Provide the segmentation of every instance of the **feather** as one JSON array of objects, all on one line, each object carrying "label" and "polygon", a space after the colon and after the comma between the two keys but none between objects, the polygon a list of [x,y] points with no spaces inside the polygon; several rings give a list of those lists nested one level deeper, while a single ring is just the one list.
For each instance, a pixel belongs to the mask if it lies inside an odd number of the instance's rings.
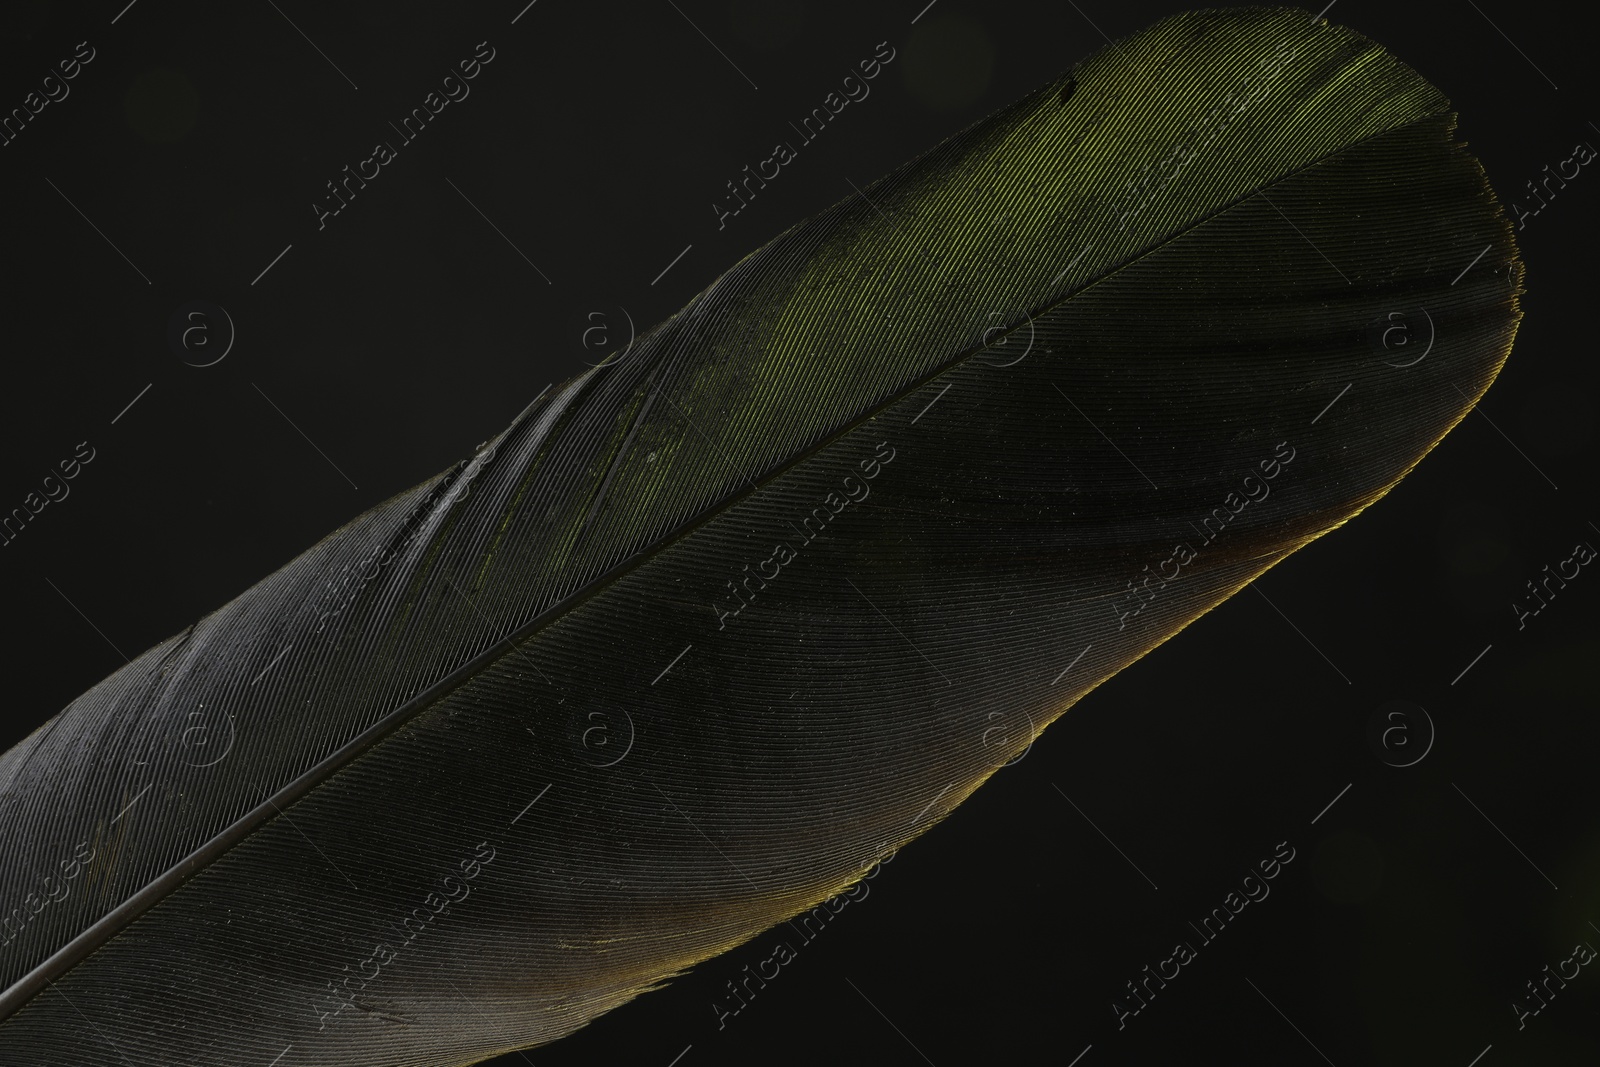
[{"label": "feather", "polygon": [[[689,967],[831,897],[941,818],[1077,700],[1292,552],[1378,500],[1471,408],[1510,352],[1522,272],[1509,228],[1441,93],[1369,40],[1294,10],[1240,9],[1179,15],[1117,44],[752,253],[621,357],[544,393],[474,457],[367,512],[211,615],[117,671],[0,759],[0,1061],[16,1064],[463,1064],[556,1039]],[[1398,356],[1388,340],[1398,321],[1428,344]]]}]

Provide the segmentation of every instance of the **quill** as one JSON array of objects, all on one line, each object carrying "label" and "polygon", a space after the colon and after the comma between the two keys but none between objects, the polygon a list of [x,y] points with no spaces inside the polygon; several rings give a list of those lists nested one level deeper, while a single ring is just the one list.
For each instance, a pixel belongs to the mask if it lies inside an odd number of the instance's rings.
[{"label": "quill", "polygon": [[[0,1048],[9,1063],[75,1063],[113,1048],[131,1063],[460,1063],[551,1040],[685,968],[833,895],[937,820],[1074,701],[1295,549],[1379,498],[1459,419],[1496,373],[1514,334],[1520,268],[1505,224],[1439,93],[1370,42],[1297,12],[1256,10],[1183,15],[1130,38],[755,252],[618,360],[545,394],[473,459],[362,516],[236,600],[105,680],[0,761],[0,940]],[[1426,309],[1433,346],[1401,361],[1377,342],[1395,310]]]}]

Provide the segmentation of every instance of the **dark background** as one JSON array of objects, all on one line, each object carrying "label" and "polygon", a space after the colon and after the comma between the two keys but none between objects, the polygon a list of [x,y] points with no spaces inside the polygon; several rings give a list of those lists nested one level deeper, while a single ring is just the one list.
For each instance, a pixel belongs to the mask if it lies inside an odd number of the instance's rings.
[{"label": "dark background", "polygon": [[[13,744],[124,661],[234,596],[355,514],[469,455],[538,393],[663,318],[768,238],[1055,75],[1091,51],[1185,4],[936,1],[895,3],[536,2],[459,4],[314,5],[298,0],[198,7],[115,0],[8,10],[0,104],[8,112],[84,39],[97,55],[0,155],[6,353],[0,440],[0,512],[16,507],[84,440],[96,457],[0,554],[0,599],[8,625],[1,743]],[[1506,370],[1475,412],[1388,498],[1265,577],[1083,701],[950,818],[902,853],[723,1030],[711,1005],[777,938],[769,933],[528,1058],[541,1065],[880,1062],[1411,1064],[1596,1063],[1600,968],[1588,967],[1519,1032],[1511,1002],[1583,940],[1600,947],[1596,578],[1587,569],[1520,631],[1511,603],[1582,540],[1597,545],[1591,256],[1600,180],[1587,168],[1518,234],[1527,264],[1526,318]],[[1389,46],[1448,94],[1503,200],[1584,141],[1596,145],[1592,30],[1552,3],[1340,3],[1328,14]],[[710,204],[884,40],[897,50],[865,101],[851,105],[723,230]],[[463,102],[451,105],[321,231],[311,205],[441,79],[485,39],[496,53]],[[1213,944],[1189,929],[1282,841],[1296,856]],[[225,307],[237,334],[225,359],[199,369],[221,349],[173,350],[168,321],[194,299]],[[1183,939],[1200,954],[1119,1032],[1111,1002]],[[1402,706],[1387,748],[1370,742],[1369,725]]]}]

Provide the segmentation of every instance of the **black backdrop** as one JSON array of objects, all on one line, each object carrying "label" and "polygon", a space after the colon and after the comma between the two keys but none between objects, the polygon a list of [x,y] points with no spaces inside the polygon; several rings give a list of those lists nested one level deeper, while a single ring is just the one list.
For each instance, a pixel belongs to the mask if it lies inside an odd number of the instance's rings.
[{"label": "black backdrop", "polygon": [[[85,441],[94,458],[0,553],[6,635],[3,740],[11,745],[124,661],[232,597],[358,512],[467,456],[541,390],[668,315],[752,248],[1117,38],[1183,6],[1163,3],[789,3],[768,8],[722,2],[315,5],[296,0],[185,8],[158,0],[8,10],[0,104],[9,111],[75,51],[94,56],[1,153],[6,318],[0,508],[9,512]],[[1482,405],[1387,500],[1302,552],[1085,700],[953,815],[901,855],[743,1011],[717,1025],[728,982],[771,953],[769,934],[529,1057],[536,1063],[933,1062],[1399,1064],[1596,1063],[1600,977],[1586,968],[1519,1029],[1512,1002],[1584,941],[1600,947],[1600,851],[1595,611],[1600,583],[1585,570],[1521,628],[1512,604],[1581,542],[1599,545],[1589,263],[1600,182],[1585,169],[1525,223],[1526,318],[1511,360]],[[1552,3],[1341,3],[1328,13],[1385,44],[1447,92],[1503,200],[1585,142],[1596,145],[1592,31]],[[1282,841],[1294,854],[1270,889],[1120,1030],[1112,1003]],[[745,209],[718,222],[727,186],[882,43],[896,50],[880,77]],[[447,110],[321,229],[314,202],[412,107],[485,40],[494,59]],[[168,326],[189,301],[206,301],[205,330],[175,349]]]}]

